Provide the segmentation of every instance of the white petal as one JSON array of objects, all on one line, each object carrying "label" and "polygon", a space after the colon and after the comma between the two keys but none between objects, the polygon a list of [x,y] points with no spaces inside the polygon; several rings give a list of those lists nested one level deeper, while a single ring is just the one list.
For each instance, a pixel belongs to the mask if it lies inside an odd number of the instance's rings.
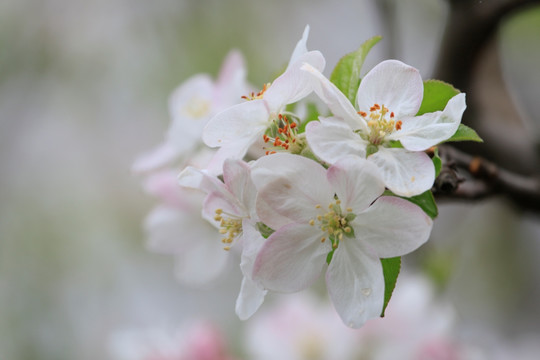
[{"label": "white petal", "polygon": [[254,263],[257,256],[261,248],[264,244],[266,240],[259,232],[256,227],[256,220],[244,218],[242,222],[242,232],[243,230],[242,239],[243,246],[240,266],[244,275],[251,279]]},{"label": "white petal", "polygon": [[269,123],[269,113],[264,100],[252,100],[231,107],[219,113],[210,120],[204,129],[203,134],[203,140],[208,146],[213,147],[223,146],[227,144],[243,141],[249,142],[250,144],[256,140],[257,136],[262,136]]},{"label": "white petal", "polygon": [[328,179],[342,203],[342,209],[352,208],[355,214],[364,210],[378,197],[384,192],[385,188],[383,181],[380,177],[378,168],[372,163],[359,157],[353,156],[349,156],[339,161],[333,166],[328,169],[327,174]]},{"label": "white petal", "polygon": [[145,222],[145,227],[148,233],[148,246],[150,250],[158,252],[176,254],[175,274],[180,281],[190,284],[202,284],[215,278],[222,270],[227,260],[227,253],[222,248],[218,233],[214,227],[200,217],[200,213],[193,211],[183,212],[175,209],[158,207],[150,214]]},{"label": "white petal", "polygon": [[235,142],[228,143],[221,147],[216,151],[214,155],[209,162],[205,169],[209,175],[217,176],[222,174],[224,164],[227,159],[242,159],[245,155],[251,145],[252,139],[248,138],[242,138],[244,139],[239,139]]},{"label": "white petal", "polygon": [[289,67],[293,64],[302,56],[308,52],[307,47],[306,45],[309,34],[310,29],[309,25],[306,25],[301,39],[297,43],[289,61],[288,67]]},{"label": "white petal", "polygon": [[379,258],[386,258],[404,255],[416,249],[428,240],[432,226],[432,220],[416,205],[406,200],[395,197],[384,196],[379,199],[363,213],[359,214],[354,221],[355,233],[360,240],[366,242],[376,253]]},{"label": "white petal", "polygon": [[[288,176],[281,176],[260,189],[259,193],[259,197],[263,200],[274,210],[282,216],[286,217],[296,222],[304,223],[308,222],[317,215],[318,211],[316,207],[318,205],[326,206],[333,202],[334,191],[330,186],[326,177],[326,170],[319,164],[309,159],[312,164],[309,166],[302,166],[304,161],[298,161],[298,167],[297,171],[292,173]],[[271,223],[273,219],[265,219],[263,214],[259,214],[263,223]]]},{"label": "white petal", "polygon": [[235,309],[236,313],[241,320],[246,320],[252,316],[256,312],[263,302],[266,295],[267,291],[259,285],[253,281],[246,277],[244,277],[242,281],[240,292],[237,299]]},{"label": "white petal", "polygon": [[313,90],[315,79],[300,68],[303,63],[311,64],[315,68],[322,70],[325,64],[324,56],[318,51],[311,51],[303,55],[280,76],[276,79],[264,94],[264,100],[268,103],[268,107],[271,112],[277,112],[281,111],[283,106],[287,104],[293,103],[298,101],[310,94]]},{"label": "white petal", "polygon": [[183,150],[178,148],[169,142],[165,142],[149,152],[142,155],[137,158],[132,167],[132,171],[139,173],[148,172],[156,169],[166,165],[175,160],[182,155]]},{"label": "white petal", "polygon": [[[224,250],[219,239],[216,235],[217,231],[214,230],[214,238],[204,239],[205,244],[191,248],[189,252],[177,255],[175,263],[175,276],[182,282],[188,284],[203,284],[216,278],[221,273],[225,266],[229,257],[229,252]],[[191,238],[193,242],[204,240],[201,238]],[[210,242],[211,239],[215,241]]]},{"label": "white petal", "polygon": [[182,170],[178,176],[178,184],[181,186],[193,189],[197,189],[202,191],[208,194],[209,193],[216,191],[222,192],[225,191],[225,186],[217,177],[209,175],[205,170],[202,170],[189,166]]},{"label": "white petal", "polygon": [[401,130],[390,135],[388,139],[400,140],[403,146],[407,149],[413,151],[423,151],[451,137],[457,130],[466,107],[465,98],[465,94],[461,93],[449,100],[444,110],[431,113],[427,113],[417,117],[403,118]]},{"label": "white petal", "polygon": [[241,102],[241,96],[248,93],[248,87],[246,83],[246,70],[244,58],[240,52],[236,50],[232,50],[228,54],[225,59],[219,73],[215,88],[214,97],[215,108],[219,111],[233,105]]},{"label": "white petal", "polygon": [[306,138],[311,149],[316,156],[325,162],[333,164],[342,158],[349,155],[354,155],[365,158],[365,150],[368,144],[358,134],[354,133],[350,127],[341,121],[311,121],[306,128]]},{"label": "white petal", "polygon": [[[207,74],[200,74],[192,77],[182,84],[172,93],[169,99],[169,110],[171,115],[172,121],[167,133],[167,139],[174,144],[184,141],[191,143],[199,141],[203,129],[207,122],[214,112],[214,85],[212,80]],[[182,145],[176,145],[180,147],[187,147]]]},{"label": "white petal", "polygon": [[[292,189],[279,189],[291,192],[294,184],[294,188],[302,188],[301,192],[312,193],[313,196],[325,202],[333,200],[333,191],[329,186],[326,180],[326,170],[318,163],[302,156],[283,153],[278,153],[262,157],[253,164],[252,169],[252,178],[259,192],[267,185],[272,182],[282,179],[287,179]],[[277,229],[289,223],[293,220],[288,217],[289,211],[284,214],[280,212],[282,206],[278,204],[276,209],[276,199],[271,197],[269,202],[259,193],[256,202],[257,212],[262,222],[273,229]],[[318,203],[312,204],[304,198],[300,203],[308,207],[308,211],[314,210],[313,206]],[[313,179],[317,179],[313,182],[306,182],[306,178]],[[294,204],[293,198],[289,198],[287,201]],[[297,193],[292,196],[296,198]]]},{"label": "white petal", "polygon": [[202,219],[197,211],[192,212],[179,210],[171,207],[163,206],[158,206],[147,216],[144,223],[144,227],[148,235],[148,240],[147,245],[150,250],[162,253],[176,253],[184,251],[189,247],[192,236],[200,233],[215,234],[215,229],[208,223]]},{"label": "white petal", "polygon": [[308,287],[315,281],[320,274],[325,263],[325,259],[331,248],[329,242],[321,242],[322,233],[319,229],[309,225],[290,224],[275,232],[267,239],[255,261],[253,279],[259,282],[267,289],[280,292],[296,292]]},{"label": "white petal", "polygon": [[359,129],[364,132],[368,132],[367,124],[363,118],[359,116],[356,110],[347,97],[328,79],[319,71],[309,64],[303,64],[302,69],[315,78],[314,91],[329,108],[333,114],[333,115],[342,119],[354,130]]},{"label": "white petal", "polygon": [[378,258],[367,253],[360,243],[360,239],[353,239],[345,238],[339,245],[334,254],[326,275],[326,282],[330,297],[338,313],[345,324],[353,328],[359,328],[369,319],[378,317],[382,311],[384,300],[384,290],[385,286],[381,262]]},{"label": "white petal", "polygon": [[422,152],[412,152],[399,148],[387,148],[379,147],[379,151],[369,156],[368,160],[374,162],[380,170],[385,184],[391,191],[398,195],[408,197],[420,194],[430,189],[433,185],[435,178],[435,170],[432,162],[428,155]]},{"label": "white petal", "polygon": [[357,95],[357,101],[359,110],[367,112],[374,104],[385,105],[390,111],[394,113],[397,119],[407,116],[413,116],[417,113],[422,101],[423,95],[423,83],[418,70],[397,60],[387,60],[376,65],[362,80]]}]

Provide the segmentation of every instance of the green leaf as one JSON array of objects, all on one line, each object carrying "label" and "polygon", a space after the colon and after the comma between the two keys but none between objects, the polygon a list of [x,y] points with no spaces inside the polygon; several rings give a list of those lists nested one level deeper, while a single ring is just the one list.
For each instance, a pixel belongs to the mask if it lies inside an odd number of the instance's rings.
[{"label": "green leaf", "polygon": [[380,36],[375,36],[362,44],[359,49],[346,55],[339,60],[330,77],[330,81],[335,84],[337,88],[341,90],[350,101],[354,104],[360,81],[360,74],[361,68],[367,55],[373,46],[383,38]]},{"label": "green leaf", "polygon": [[435,169],[435,177],[438,177],[440,173],[442,166],[442,161],[438,153],[438,148],[435,148],[434,155],[432,159]]},{"label": "green leaf", "polygon": [[389,196],[396,196],[402,198],[411,202],[417,205],[429,216],[433,219],[438,216],[438,209],[434,198],[431,190],[427,190],[427,191],[421,194],[411,197],[406,197],[398,196],[387,189],[382,195]]},{"label": "green leaf", "polygon": [[445,107],[447,103],[451,98],[460,93],[460,92],[451,85],[442,81],[438,80],[425,80],[424,83],[424,90],[422,103],[418,112],[417,116],[427,113],[438,111],[442,111]]},{"label": "green leaf", "polygon": [[474,130],[466,125],[460,124],[457,130],[454,135],[445,141],[446,142],[468,141],[483,142],[483,139],[479,137],[475,130]]},{"label": "green leaf", "polygon": [[427,190],[427,191],[419,195],[414,196],[409,198],[404,198],[417,205],[429,216],[433,219],[438,216],[438,209],[434,198],[431,190]]},{"label": "green leaf", "polygon": [[385,284],[384,305],[380,316],[384,318],[386,308],[388,304],[394,290],[401,267],[401,257],[395,257],[391,258],[381,259]]}]

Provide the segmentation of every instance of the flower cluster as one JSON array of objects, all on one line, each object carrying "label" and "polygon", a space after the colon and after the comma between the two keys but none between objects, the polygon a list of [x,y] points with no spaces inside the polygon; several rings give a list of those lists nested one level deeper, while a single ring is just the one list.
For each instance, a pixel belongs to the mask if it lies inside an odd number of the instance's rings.
[{"label": "flower cluster", "polygon": [[[320,51],[308,51],[306,44],[309,30],[308,26],[296,47],[284,72],[260,91],[255,91],[246,83],[243,63],[238,52],[229,56],[217,82],[213,83],[207,76],[195,77],[179,88],[171,99],[172,125],[165,144],[136,162],[135,168],[153,181],[152,192],[159,195],[163,203],[147,220],[152,248],[173,253],[178,257],[177,272],[182,280],[193,282],[208,280],[220,273],[228,253],[239,262],[244,277],[235,309],[240,318],[247,319],[260,307],[267,292],[296,292],[308,287],[325,271],[330,298],[344,323],[353,328],[361,327],[367,320],[381,314],[388,300],[382,259],[396,258],[415,250],[429,238],[433,220],[417,205],[406,198],[429,192],[435,180],[436,169],[426,150],[452,137],[458,129],[465,106],[465,94],[459,94],[451,98],[442,109],[418,115],[423,99],[423,82],[417,70],[396,60],[383,61],[360,79],[354,105],[341,89],[323,75],[325,60]],[[170,167],[175,162],[183,168],[178,177],[179,188],[170,186]],[[312,92],[319,97],[326,109],[304,102]],[[193,208],[198,208],[202,215],[196,221]],[[168,180],[155,183],[158,175]],[[210,157],[202,156],[203,151],[210,152]]]}]

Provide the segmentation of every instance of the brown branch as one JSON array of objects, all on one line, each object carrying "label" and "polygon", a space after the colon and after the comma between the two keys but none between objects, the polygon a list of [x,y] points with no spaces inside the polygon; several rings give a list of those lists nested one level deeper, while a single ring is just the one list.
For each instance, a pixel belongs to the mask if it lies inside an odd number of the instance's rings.
[{"label": "brown branch", "polygon": [[467,154],[449,145],[441,145],[438,150],[443,164],[439,175],[435,183],[433,190],[436,197],[444,199],[464,199],[471,200],[480,199],[496,195],[505,195],[519,208],[530,211],[540,212],[540,173],[533,177],[529,177],[514,173],[500,167],[494,163],[483,158]]},{"label": "brown branch", "polygon": [[501,20],[511,12],[530,4],[539,4],[540,0],[449,0],[450,8],[449,16],[441,46],[435,72],[435,77],[450,83],[464,91],[469,89],[472,72],[478,55],[495,31]]}]

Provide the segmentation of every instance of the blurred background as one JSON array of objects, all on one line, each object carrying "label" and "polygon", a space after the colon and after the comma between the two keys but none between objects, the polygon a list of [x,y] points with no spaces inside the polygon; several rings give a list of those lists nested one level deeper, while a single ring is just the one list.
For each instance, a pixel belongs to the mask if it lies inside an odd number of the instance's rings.
[{"label": "blurred background", "polygon": [[[196,318],[205,318],[221,328],[234,350],[244,348],[244,323],[235,318],[234,305],[242,274],[232,265],[225,276],[203,288],[184,287],[174,279],[172,257],[147,252],[142,221],[156,201],[146,194],[129,168],[137,156],[161,142],[170,120],[166,101],[174,88],[193,74],[204,72],[215,76],[225,55],[234,47],[246,56],[249,82],[257,86],[272,80],[288,59],[306,24],[312,26],[307,48],[320,50],[326,56],[328,76],[339,58],[376,34],[385,36],[367,58],[366,71],[385,58],[397,58],[419,69],[424,79],[433,77],[449,11],[448,2],[435,0],[374,1],[362,0],[333,2],[317,0],[259,2],[244,0],[165,0],[152,2],[140,0],[3,0],[0,9],[0,360],[109,359],[111,334],[126,328],[175,327]],[[454,308],[457,336],[481,351],[494,351],[493,343],[513,351],[540,338],[540,262],[540,214],[524,212],[501,197],[474,202],[441,204],[430,242],[417,252],[405,258],[404,272],[425,273],[442,298]],[[540,141],[540,7],[528,6],[505,14],[474,66],[471,89],[478,105],[475,127],[491,146],[517,163],[525,162],[528,170],[540,168],[537,145]],[[470,1],[479,7],[483,1]],[[512,358],[530,358],[523,354]]]}]

